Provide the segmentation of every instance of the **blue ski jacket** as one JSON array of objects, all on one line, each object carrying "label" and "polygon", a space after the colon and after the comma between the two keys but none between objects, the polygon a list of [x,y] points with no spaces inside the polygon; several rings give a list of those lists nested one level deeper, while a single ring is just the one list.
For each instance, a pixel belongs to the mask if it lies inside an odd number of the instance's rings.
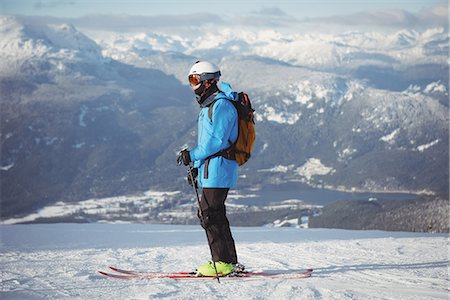
[{"label": "blue ski jacket", "polygon": [[231,85],[222,81],[218,87],[220,91],[215,97],[213,107],[211,120],[208,113],[209,107],[201,108],[198,118],[198,140],[197,145],[190,153],[190,157],[199,171],[198,179],[197,180],[200,187],[207,188],[231,188],[236,186],[238,175],[238,165],[236,161],[227,159],[221,156],[218,156],[208,159],[207,158],[222,150],[226,149],[237,140],[238,134],[238,119],[237,112],[234,106],[230,101],[237,101],[238,97],[237,93],[232,90]]}]

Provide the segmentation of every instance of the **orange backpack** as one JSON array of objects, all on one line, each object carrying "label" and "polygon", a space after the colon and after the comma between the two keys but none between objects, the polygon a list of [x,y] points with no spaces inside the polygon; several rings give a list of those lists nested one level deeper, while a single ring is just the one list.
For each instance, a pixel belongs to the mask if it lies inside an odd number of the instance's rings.
[{"label": "orange backpack", "polygon": [[[253,109],[249,98],[247,94],[243,92],[238,94],[238,101],[230,101],[236,108],[238,115],[238,137],[235,143],[233,143],[230,147],[215,154],[211,157],[222,156],[228,159],[236,160],[239,166],[244,165],[250,158],[256,137],[254,117],[254,109]],[[210,119],[212,122],[212,111],[214,103],[209,106],[208,113]]]}]

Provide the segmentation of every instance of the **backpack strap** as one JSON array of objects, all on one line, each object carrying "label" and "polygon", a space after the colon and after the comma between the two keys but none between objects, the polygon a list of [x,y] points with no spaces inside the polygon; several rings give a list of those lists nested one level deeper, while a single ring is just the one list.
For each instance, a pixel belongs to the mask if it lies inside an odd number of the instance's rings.
[{"label": "backpack strap", "polygon": [[[208,179],[208,170],[209,164],[211,159],[216,157],[221,156],[227,159],[235,160],[235,153],[231,150],[233,150],[234,146],[233,142],[231,140],[227,140],[230,145],[229,147],[214,154],[210,156],[205,159],[204,175],[204,179]],[[208,106],[208,116],[211,122],[212,122],[213,107],[215,103],[218,99],[214,101]]]},{"label": "backpack strap", "polygon": [[208,107],[208,115],[211,122],[212,122],[213,107],[215,103],[217,100],[213,101]]},{"label": "backpack strap", "polygon": [[[205,161],[204,172],[204,179],[208,179],[208,169],[210,161],[211,158],[216,157],[213,155],[208,157],[207,157]],[[218,100],[214,100],[211,104],[208,105],[208,116],[211,122],[212,122],[213,107],[215,103]]]},{"label": "backpack strap", "polygon": [[[234,158],[229,158],[230,155],[225,155],[225,153],[231,149],[233,145],[233,143],[229,138],[228,142],[230,145],[229,147],[214,154],[208,157],[208,158],[212,158],[218,156],[224,156],[224,157],[229,159],[233,159]],[[212,122],[213,107],[216,101],[220,99],[218,99],[214,101],[208,106],[208,115],[211,122]],[[229,100],[227,99],[227,101],[231,101]]]}]

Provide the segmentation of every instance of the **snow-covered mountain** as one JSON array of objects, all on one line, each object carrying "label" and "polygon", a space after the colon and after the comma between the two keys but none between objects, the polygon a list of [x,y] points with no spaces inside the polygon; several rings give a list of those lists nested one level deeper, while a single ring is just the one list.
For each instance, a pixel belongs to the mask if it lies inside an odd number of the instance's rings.
[{"label": "snow-covered mountain", "polygon": [[22,76],[29,73],[32,76],[43,69],[61,73],[66,70],[73,72],[73,69],[67,70],[67,66],[73,66],[77,64],[102,64],[104,59],[101,53],[100,47],[93,41],[80,32],[70,24],[43,24],[36,21],[24,24],[13,17],[2,17],[0,20],[2,38],[0,45],[2,59],[0,63],[2,77],[5,76]]},{"label": "snow-covered mountain", "polygon": [[196,38],[187,38],[159,33],[121,34],[112,34],[105,37],[103,33],[90,35],[102,46],[104,55],[120,60],[129,60],[147,54],[152,51],[177,52],[198,57],[205,55],[211,58],[220,59],[225,56],[242,55],[268,58],[291,65],[304,66],[327,69],[340,68],[347,69],[370,61],[384,65],[411,65],[435,63],[440,64],[446,61],[448,50],[448,33],[442,28],[434,28],[421,32],[410,30],[403,30],[391,33],[373,32],[344,32],[338,35],[314,33],[289,35],[276,31],[250,31],[227,28],[204,33],[199,32]]},{"label": "snow-covered mountain", "polygon": [[337,35],[286,35],[273,31],[254,32],[222,30],[193,39],[160,33],[120,34],[88,33],[89,37],[70,25],[54,24],[9,17],[0,17],[0,78],[2,99],[1,122],[2,218],[31,213],[48,204],[129,194],[150,189],[176,191],[183,189],[185,172],[175,166],[176,152],[185,144],[193,146],[195,138],[195,117],[197,109],[185,79],[190,65],[198,58],[211,59],[221,66],[224,81],[230,82],[236,89],[248,91],[256,108],[257,136],[254,157],[241,171],[240,188],[258,189],[264,186],[295,182],[333,189],[371,191],[406,191],[448,194],[448,33],[438,28],[420,32],[405,30],[394,33],[368,32],[348,32]]},{"label": "snow-covered mountain", "polygon": [[[412,30],[401,30],[393,33],[371,32],[344,32],[338,35],[313,33],[289,35],[274,31],[249,31],[226,28],[203,34],[199,33],[196,38],[187,38],[159,33],[124,34],[116,35],[92,34],[93,38],[101,45],[105,56],[129,63],[160,68],[175,75],[184,83],[186,72],[182,65],[165,64],[156,59],[158,53],[181,53],[185,55],[220,61],[225,58],[239,56],[251,56],[275,63],[354,76],[359,79],[366,79],[376,86],[402,91],[410,84],[419,83],[423,85],[448,77],[448,63],[449,39],[448,32],[441,28],[433,28],[420,32]],[[411,75],[410,68],[417,70]],[[390,82],[394,77],[397,82]]]},{"label": "snow-covered mountain", "polygon": [[[192,62],[191,56],[212,59],[221,66],[224,80],[234,81],[236,89],[250,91],[257,108],[256,116],[262,129],[258,136],[257,153],[263,156],[270,152],[276,157],[278,164],[270,163],[263,166],[271,171],[281,164],[288,171],[278,172],[275,181],[287,173],[291,179],[311,180],[297,171],[309,161],[314,160],[321,162],[320,166],[330,171],[320,175],[333,173],[335,178],[352,178],[354,172],[368,174],[357,184],[343,184],[358,189],[398,190],[402,189],[394,177],[378,171],[398,162],[399,157],[415,161],[415,168],[434,170],[439,167],[432,162],[435,158],[420,167],[416,162],[422,160],[417,156],[441,143],[438,152],[448,153],[448,32],[441,28],[433,28],[420,32],[412,30],[402,30],[390,33],[376,32],[346,32],[337,35],[323,34],[307,34],[285,35],[275,31],[248,32],[229,28],[201,34],[195,39],[158,33],[112,35],[105,38],[92,33],[93,38],[102,46],[104,55],[134,65],[159,69],[178,78],[181,82],[185,82],[186,72]],[[369,159],[378,163],[355,169],[351,166],[361,163],[360,157],[367,163],[368,153],[376,156]],[[278,126],[283,129],[277,142],[271,132]],[[405,175],[411,179],[411,186],[415,185],[416,174]],[[336,164],[346,164],[344,173],[343,167],[336,173]],[[330,167],[322,163],[325,159],[334,160]],[[391,152],[391,158],[384,156],[385,151]],[[444,160],[439,163],[448,164],[448,160],[439,155]],[[321,152],[321,160],[313,155]],[[288,150],[286,146],[285,140],[290,140]],[[303,163],[292,164],[297,159]]]},{"label": "snow-covered mountain", "polygon": [[[2,100],[1,121],[1,153],[2,215],[8,215],[33,210],[46,204],[69,199],[85,199],[98,196],[124,194],[132,191],[145,190],[165,180],[151,174],[158,171],[154,168],[156,159],[176,137],[185,132],[195,121],[184,117],[196,113],[193,106],[179,104],[190,95],[188,88],[182,85],[173,77],[158,70],[138,68],[103,57],[95,43],[73,27],[20,22],[14,17],[2,17],[1,36],[8,37],[2,40],[0,59],[5,66],[0,75]],[[177,115],[173,121],[167,122],[168,116]],[[157,130],[164,124],[164,132]],[[174,138],[168,138],[162,134],[169,134]]]}]

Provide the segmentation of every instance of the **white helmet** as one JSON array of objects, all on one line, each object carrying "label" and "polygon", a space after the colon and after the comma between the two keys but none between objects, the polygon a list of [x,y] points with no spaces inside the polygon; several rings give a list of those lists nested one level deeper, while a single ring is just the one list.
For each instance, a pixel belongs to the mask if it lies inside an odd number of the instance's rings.
[{"label": "white helmet", "polygon": [[196,85],[206,80],[213,79],[219,80],[220,76],[221,76],[220,69],[215,65],[209,62],[205,61],[197,61],[191,68],[189,72],[188,79],[191,85]]}]

